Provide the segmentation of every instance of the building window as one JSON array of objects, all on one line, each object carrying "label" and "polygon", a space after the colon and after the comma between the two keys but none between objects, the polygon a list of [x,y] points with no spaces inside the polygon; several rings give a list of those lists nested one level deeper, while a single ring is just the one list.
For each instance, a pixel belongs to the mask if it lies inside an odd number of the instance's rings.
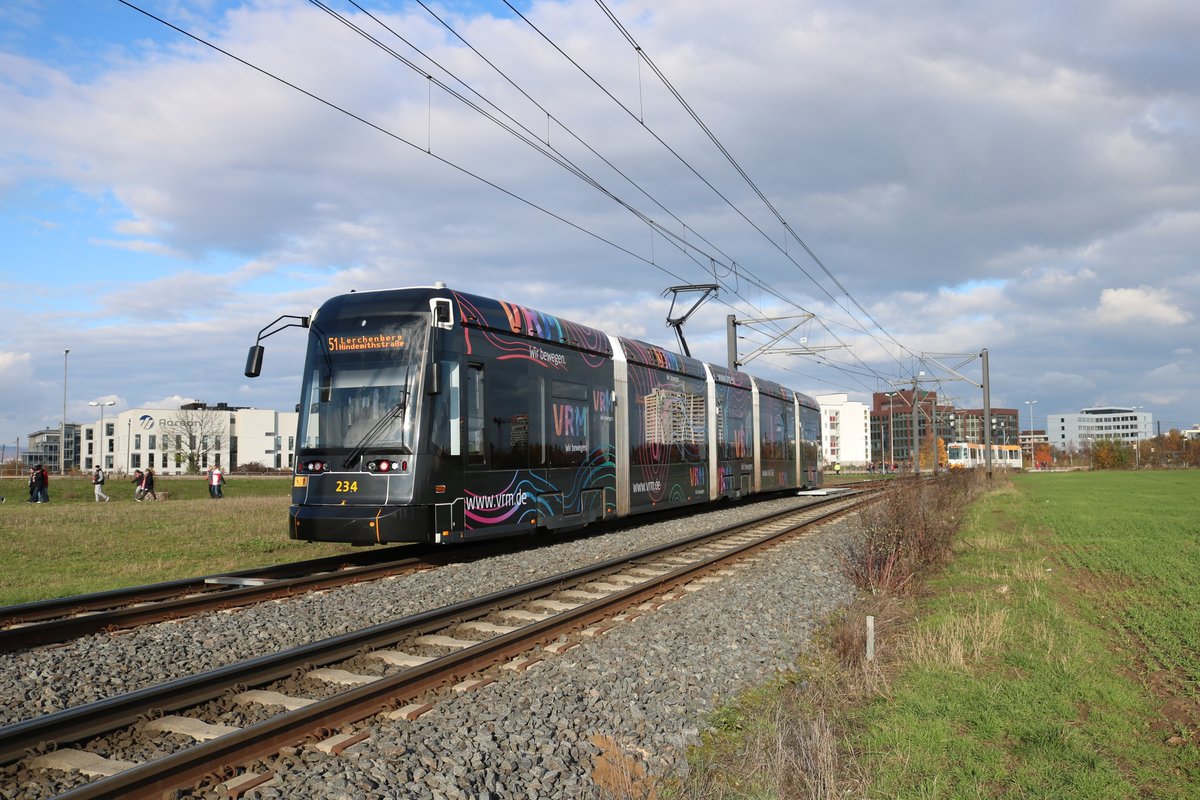
[{"label": "building window", "polygon": [[152,451],[156,449],[156,443],[157,437],[153,433],[148,436],[148,449]]}]

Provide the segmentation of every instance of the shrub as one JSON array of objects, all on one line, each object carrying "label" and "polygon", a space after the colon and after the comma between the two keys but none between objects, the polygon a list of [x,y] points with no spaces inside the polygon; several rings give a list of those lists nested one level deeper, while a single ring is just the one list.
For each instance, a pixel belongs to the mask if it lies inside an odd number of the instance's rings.
[{"label": "shrub", "polygon": [[883,497],[861,513],[862,535],[851,539],[841,559],[844,571],[857,587],[875,594],[901,594],[911,589],[922,573],[945,563],[950,553],[954,537],[961,525],[965,505],[977,492],[981,478],[975,470],[957,470],[933,480],[909,479],[896,482],[884,491]]}]

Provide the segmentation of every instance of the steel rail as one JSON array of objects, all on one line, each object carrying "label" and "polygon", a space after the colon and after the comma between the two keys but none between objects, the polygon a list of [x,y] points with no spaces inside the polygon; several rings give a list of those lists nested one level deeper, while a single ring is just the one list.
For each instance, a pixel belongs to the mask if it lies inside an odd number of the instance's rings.
[{"label": "steel rail", "polygon": [[318,589],[375,579],[428,563],[418,556],[374,565],[356,566],[292,578],[275,580],[256,586],[245,586],[201,593],[142,605],[134,605],[7,628],[0,630],[0,653],[28,647],[56,643],[105,630],[127,628],[184,617],[203,612],[236,607],[287,597]]},{"label": "steel rail", "polygon": [[[331,727],[360,721],[443,685],[499,663],[556,637],[562,630],[580,627],[610,616],[618,608],[633,605],[661,592],[663,586],[681,583],[774,544],[783,537],[845,512],[842,506],[738,546],[574,608],[427,663],[276,716],[234,732],[88,784],[60,795],[61,800],[115,800],[119,798],[154,798],[212,775],[215,767],[242,764],[326,733]],[[747,526],[745,522],[725,528],[594,565],[483,598],[432,612],[444,618],[464,617],[502,595],[507,602],[524,595],[535,596],[551,588],[634,562],[688,547],[704,539],[716,537]]]},{"label": "steel rail", "polygon": [[[201,673],[56,712],[0,728],[0,765],[15,761],[40,744],[79,741],[129,725],[151,713],[175,711],[217,698],[233,685],[259,685],[290,676],[298,665],[322,665],[349,658],[362,651],[387,646],[402,638],[443,628],[454,622],[483,615],[492,610],[545,596],[594,574],[690,547],[705,539],[722,536],[736,530],[763,524],[786,514],[798,514],[821,507],[817,504],[734,524],[622,556],[479,597],[350,632],[276,653],[231,664]],[[826,498],[825,503],[846,498]]]},{"label": "steel rail", "polygon": [[[197,613],[247,605],[350,582],[372,580],[423,562],[435,567],[451,561],[476,559],[514,548],[528,536],[463,543],[452,548],[416,543],[365,552],[252,568],[88,594],[56,598],[0,608],[0,653],[31,647],[49,645],[105,630],[119,630],[156,622],[179,619]],[[412,553],[407,559],[381,561],[397,549]],[[330,576],[328,581],[311,581],[315,574]],[[261,586],[241,585],[257,579],[265,582]],[[539,543],[561,542],[563,535]]]},{"label": "steel rail", "polygon": [[[100,611],[55,617],[42,621],[0,629],[0,653],[31,647],[58,643],[106,630],[119,630],[157,622],[180,619],[197,613],[245,606],[265,601],[290,597],[315,590],[378,579],[424,566],[442,566],[449,562],[478,559],[512,546],[512,540],[469,543],[450,550],[443,547],[413,545],[376,551],[356,558],[337,556],[246,570],[83,596],[77,599],[96,598],[93,603],[113,606]],[[402,559],[379,561],[381,557],[401,549],[412,549],[413,555]],[[260,585],[236,586],[237,581],[261,577],[265,582]],[[165,598],[151,603],[141,591],[152,590],[152,595]],[[65,608],[73,598],[65,598],[60,601],[59,609]],[[208,582],[226,581],[219,590]],[[363,561],[358,565],[347,561]]]}]

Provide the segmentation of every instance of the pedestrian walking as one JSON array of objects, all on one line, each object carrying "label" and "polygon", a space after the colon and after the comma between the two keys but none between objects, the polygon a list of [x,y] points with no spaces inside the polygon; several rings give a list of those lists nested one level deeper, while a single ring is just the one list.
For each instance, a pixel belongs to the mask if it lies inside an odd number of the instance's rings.
[{"label": "pedestrian walking", "polygon": [[143,474],[142,486],[143,498],[149,495],[153,501],[157,501],[158,499],[155,489],[154,480],[154,473],[152,468],[148,467]]},{"label": "pedestrian walking", "polygon": [[103,488],[106,478],[104,471],[97,465],[93,474],[92,479],[94,490],[95,502],[108,502],[110,498],[104,493]]},{"label": "pedestrian walking", "polygon": [[31,471],[29,481],[29,485],[30,497],[29,502],[34,503],[48,503],[50,500],[48,490],[48,474],[43,465],[38,463]]},{"label": "pedestrian walking", "polygon": [[210,495],[211,499],[219,499],[223,498],[223,494],[222,487],[225,482],[225,478],[223,473],[218,466],[213,466],[208,475]]},{"label": "pedestrian walking", "polygon": [[131,482],[134,486],[134,498],[137,502],[141,502],[144,492],[142,486],[143,478],[143,474],[140,469],[136,469]]}]

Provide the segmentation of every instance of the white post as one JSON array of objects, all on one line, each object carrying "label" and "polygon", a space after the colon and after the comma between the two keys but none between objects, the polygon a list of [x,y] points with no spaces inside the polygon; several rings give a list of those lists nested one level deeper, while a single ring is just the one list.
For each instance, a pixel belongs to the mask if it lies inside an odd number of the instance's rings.
[{"label": "white post", "polygon": [[874,661],[875,645],[874,616],[866,616],[866,659],[868,663]]}]

